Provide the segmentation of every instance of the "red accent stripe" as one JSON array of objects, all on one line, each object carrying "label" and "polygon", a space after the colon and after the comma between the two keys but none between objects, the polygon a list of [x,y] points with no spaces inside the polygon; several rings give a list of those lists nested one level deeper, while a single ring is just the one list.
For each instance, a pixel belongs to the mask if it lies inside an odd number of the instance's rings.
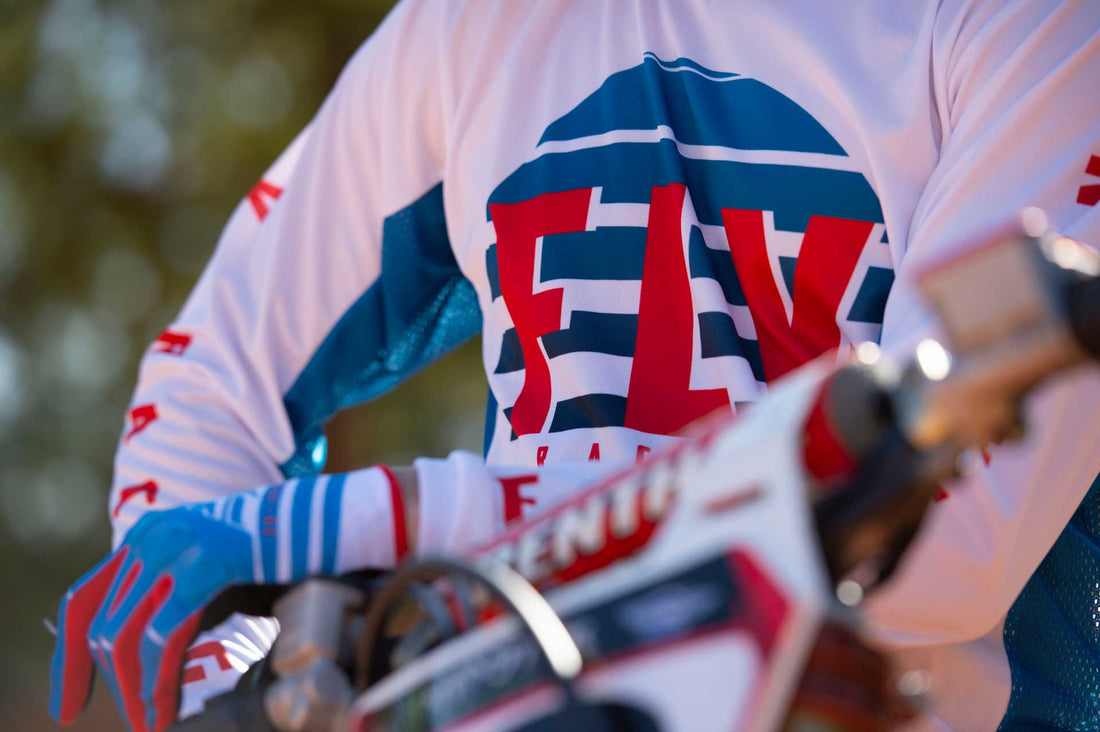
[{"label": "red accent stripe", "polygon": [[175,720],[179,704],[179,694],[181,683],[181,671],[189,643],[195,637],[202,614],[201,610],[193,613],[170,635],[162,651],[161,659],[152,696],[152,702],[155,713],[155,731],[166,730]]},{"label": "red accent stripe", "polygon": [[208,641],[197,645],[187,651],[186,656],[186,661],[191,661],[207,657],[214,657],[220,670],[228,670],[232,668],[224,645],[219,641]]},{"label": "red accent stripe", "polygon": [[445,596],[447,601],[448,608],[451,614],[454,623],[457,630],[461,633],[468,631],[470,627],[466,613],[463,608],[457,597],[453,593]]},{"label": "red accent stripe", "polygon": [[127,443],[137,434],[145,429],[158,418],[157,410],[155,404],[151,403],[137,406],[130,410],[129,417],[131,424],[131,430],[125,435],[124,442]]},{"label": "red accent stripe", "polygon": [[404,500],[400,483],[388,466],[378,465],[379,469],[383,472],[389,482],[391,497],[393,517],[393,528],[395,543],[395,553],[396,559],[399,563],[408,553],[408,543]]},{"label": "red accent stripe", "polygon": [[746,599],[745,609],[746,611],[745,626],[759,645],[764,657],[768,658],[790,613],[790,607],[780,588],[776,586],[766,571],[751,554],[741,550],[737,550],[728,555],[727,560],[739,589],[743,592]]},{"label": "red accent stripe", "polygon": [[169,576],[159,577],[149,592],[136,607],[117,634],[111,654],[116,674],[117,685],[125,716],[134,732],[147,732],[148,728],[144,703],[141,695],[142,673],[140,647],[144,633],[152,618],[168,599],[174,585],[174,579]]},{"label": "red accent stripe", "polygon": [[116,577],[121,565],[130,551],[124,546],[116,555],[73,590],[66,601],[61,616],[62,626],[59,630],[59,642],[63,643],[62,701],[59,722],[64,725],[71,724],[84,708],[91,690],[90,685],[95,663],[88,646],[88,633],[91,625]]},{"label": "red accent stripe", "polygon": [[155,501],[158,490],[158,484],[152,480],[148,480],[141,484],[127,487],[121,489],[119,500],[112,513],[115,518],[117,518],[122,507],[126,502],[136,495],[144,493],[146,498],[146,503],[151,506]]},{"label": "red accent stripe", "polygon": [[182,685],[185,685],[207,679],[205,671],[201,665],[195,665],[185,668],[182,677]]},{"label": "red accent stripe", "polygon": [[117,611],[119,606],[129,593],[141,570],[143,565],[140,560],[136,560],[131,566],[124,577],[118,589],[115,593],[111,603],[108,609],[108,616],[113,616]]},{"label": "red accent stripe", "polygon": [[740,490],[714,498],[706,503],[703,508],[704,512],[709,515],[731,511],[742,507],[759,499],[763,496],[763,491],[758,485],[747,489]]},{"label": "red accent stripe", "polygon": [[266,217],[270,209],[266,198],[270,198],[273,202],[279,198],[283,192],[282,188],[268,181],[260,180],[256,185],[248,194],[248,199],[259,221],[263,221]]},{"label": "red accent stripe", "polygon": [[180,333],[169,330],[165,330],[158,337],[154,343],[153,353],[166,354],[177,356],[182,356],[190,345],[192,338],[189,334]]},{"label": "red accent stripe", "polygon": [[1000,446],[1003,442],[1003,440],[996,440],[980,448],[980,453],[984,463],[986,466],[990,465],[992,457],[991,449],[995,446]]},{"label": "red accent stripe", "polygon": [[[1084,205],[1094,206],[1100,203],[1100,184],[1085,185],[1081,187],[1078,194],[1077,202]],[[1088,175],[1100,177],[1100,156],[1091,155],[1085,171]]]}]

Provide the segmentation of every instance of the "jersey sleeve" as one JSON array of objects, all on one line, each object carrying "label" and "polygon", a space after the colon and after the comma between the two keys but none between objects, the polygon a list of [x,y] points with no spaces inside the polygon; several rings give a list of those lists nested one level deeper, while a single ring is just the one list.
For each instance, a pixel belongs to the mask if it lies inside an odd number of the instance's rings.
[{"label": "jersey sleeve", "polygon": [[[999,0],[943,4],[933,57],[932,80],[942,138],[940,160],[925,189],[910,227],[907,247],[885,314],[882,339],[885,350],[904,355],[922,338],[937,335],[933,317],[919,295],[915,279],[926,265],[960,252],[960,242],[977,242],[1029,205],[1046,209],[1054,229],[1096,248],[1100,240],[1100,118],[1100,4],[1086,0]],[[991,461],[945,487],[949,497],[936,503],[918,539],[892,583],[871,599],[868,606],[873,626],[890,642],[904,644],[945,643],[979,637],[997,624],[1068,523],[1100,469],[1100,379],[1094,371],[1077,373],[1047,385],[1025,404],[1028,432],[1024,442],[991,449]]]},{"label": "jersey sleeve", "polygon": [[459,269],[449,243],[443,208],[442,172],[446,154],[440,51],[440,2],[409,0],[400,4],[353,57],[317,115],[233,213],[209,265],[179,316],[146,352],[118,452],[110,503],[116,543],[144,511],[215,499],[221,495],[317,472],[324,463],[323,423],[337,410],[381,393],[480,330],[480,312],[474,291]]}]

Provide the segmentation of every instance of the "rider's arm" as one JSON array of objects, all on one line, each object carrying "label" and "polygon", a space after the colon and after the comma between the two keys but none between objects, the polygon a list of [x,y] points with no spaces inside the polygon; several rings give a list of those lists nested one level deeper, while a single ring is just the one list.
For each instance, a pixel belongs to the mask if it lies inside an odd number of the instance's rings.
[{"label": "rider's arm", "polygon": [[204,606],[229,584],[287,583],[310,574],[337,574],[363,567],[386,567],[419,544],[425,552],[457,551],[484,541],[533,504],[548,505],[577,485],[529,475],[490,474],[481,458],[464,453],[418,464],[407,516],[400,479],[381,467],[313,479],[324,458],[322,424],[335,410],[386,390],[481,329],[476,292],[460,271],[448,239],[442,183],[446,161],[447,87],[441,53],[447,4],[438,0],[404,0],[352,59],[316,117],[236,210],[211,261],[182,312],[146,354],[119,449],[110,506],[116,551],[69,589],[61,604],[51,675],[51,712],[58,721],[71,722],[85,705],[96,666],[134,730],[166,727],[178,712],[195,712],[205,697],[225,690],[271,641],[271,624],[239,616],[199,637],[199,645],[217,644],[222,673],[180,685],[180,672]]},{"label": "rider's arm", "polygon": [[316,472],[323,462],[322,424],[335,410],[382,392],[479,330],[480,315],[473,289],[460,273],[449,244],[443,210],[444,118],[437,49],[442,31],[434,2],[402,3],[353,57],[315,119],[236,210],[209,265],[180,315],[146,354],[118,453],[110,505],[117,542],[145,511],[210,500],[221,495]]},{"label": "rider's arm", "polygon": [[[447,238],[441,183],[446,156],[440,47],[442,2],[402,2],[354,56],[316,116],[233,213],[211,261],[181,313],[145,354],[117,454],[109,506],[116,545],[146,512],[203,502],[315,472],[323,461],[322,424],[335,410],[382,392],[479,330],[480,315],[473,289],[460,273]],[[236,618],[195,645],[221,641],[235,671],[221,666],[184,686],[185,711],[194,710],[204,697],[221,689],[270,642],[264,623]],[[339,513],[352,518],[380,508],[374,495],[390,496],[376,470],[350,474],[341,484]],[[378,541],[375,553],[366,557],[353,532],[344,532],[336,570],[369,559],[383,564],[394,557],[393,523],[381,519],[371,535]],[[338,494],[323,480],[318,502]]]},{"label": "rider's arm", "polygon": [[[904,355],[923,337],[937,335],[932,316],[918,294],[916,277],[923,266],[943,258],[965,241],[976,241],[1027,205],[1045,208],[1056,230],[1096,247],[1100,246],[1100,206],[1097,201],[1099,178],[1085,172],[1100,173],[1100,112],[1100,6],[1092,1],[1018,0],[1006,3],[944,3],[931,76],[942,134],[940,161],[919,202],[885,316],[881,342],[887,350]],[[1024,442],[993,448],[990,466],[979,464],[973,474],[946,486],[949,497],[937,503],[896,579],[869,602],[872,618],[889,640],[907,645],[962,641],[984,634],[1002,618],[1064,528],[1100,469],[1100,379],[1093,373],[1074,376],[1041,391],[1027,406],[1029,432]]]}]

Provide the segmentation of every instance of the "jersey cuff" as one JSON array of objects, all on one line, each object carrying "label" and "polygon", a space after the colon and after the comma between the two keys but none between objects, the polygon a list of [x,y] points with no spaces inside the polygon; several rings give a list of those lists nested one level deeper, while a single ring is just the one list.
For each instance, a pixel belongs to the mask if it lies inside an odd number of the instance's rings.
[{"label": "jersey cuff", "polygon": [[460,553],[487,542],[502,528],[503,522],[499,520],[499,490],[494,490],[495,481],[480,457],[468,452],[455,451],[446,460],[421,458],[414,461],[419,485],[419,511],[416,554],[421,555],[438,555]]}]

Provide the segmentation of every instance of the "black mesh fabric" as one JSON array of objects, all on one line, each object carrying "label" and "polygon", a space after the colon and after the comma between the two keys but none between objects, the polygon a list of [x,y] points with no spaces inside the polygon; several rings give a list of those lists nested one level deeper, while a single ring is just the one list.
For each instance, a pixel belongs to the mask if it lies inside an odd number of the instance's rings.
[{"label": "black mesh fabric", "polygon": [[1072,520],[1028,583],[1009,612],[1005,622],[1004,641],[1012,675],[1012,687],[1009,705],[999,730],[1039,732],[1047,730],[1100,731],[1100,479],[1099,475]]}]

